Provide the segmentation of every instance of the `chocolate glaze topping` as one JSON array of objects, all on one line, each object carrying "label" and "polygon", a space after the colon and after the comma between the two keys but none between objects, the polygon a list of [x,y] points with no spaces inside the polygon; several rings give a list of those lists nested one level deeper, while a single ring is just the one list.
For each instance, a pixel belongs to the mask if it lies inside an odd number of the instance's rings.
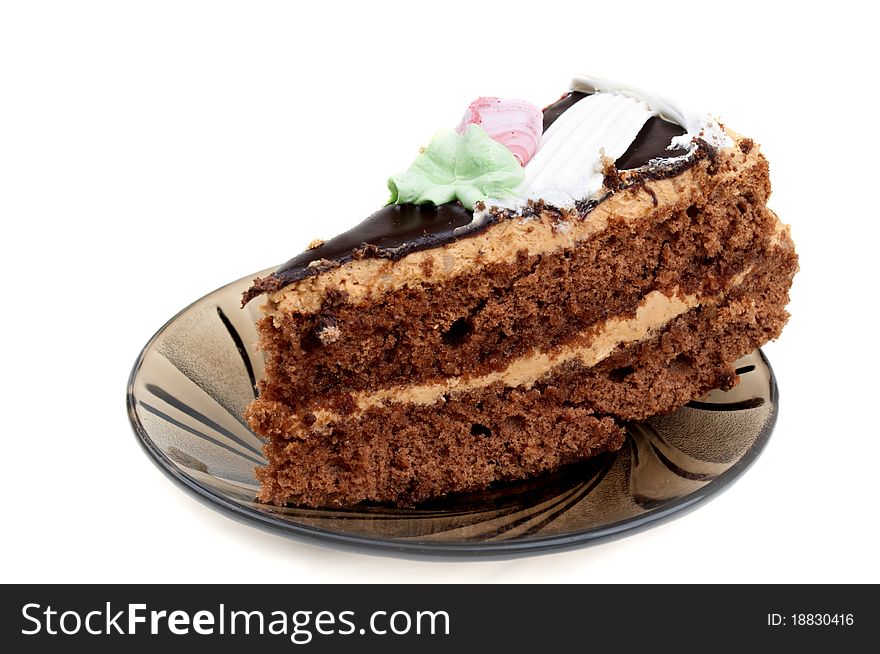
[{"label": "chocolate glaze topping", "polygon": [[546,132],[549,127],[567,110],[577,102],[591,94],[576,91],[572,91],[564,95],[556,102],[548,106],[543,109],[543,132]]},{"label": "chocolate glaze topping", "polygon": [[689,151],[683,148],[667,149],[672,139],[686,133],[685,129],[677,124],[666,121],[656,116],[652,116],[646,122],[633,142],[628,149],[615,163],[617,170],[629,170],[646,165],[653,159],[666,159],[686,155]]},{"label": "chocolate glaze topping", "polygon": [[[476,225],[472,223],[473,213],[458,202],[439,205],[389,205],[374,213],[354,228],[294,257],[268,277],[256,279],[250,289],[243,294],[243,305],[262,293],[276,291],[291,283],[357,259],[372,257],[398,259],[412,252],[431,248],[478,233],[499,220],[499,216]],[[682,149],[666,150],[672,139],[687,132],[682,126],[652,116],[645,124],[630,147],[615,163],[617,170],[629,170],[647,165],[657,160],[681,156],[689,151]],[[544,109],[544,132],[564,112],[589,94],[578,92],[571,92]],[[681,166],[675,166],[674,175],[682,171]]]}]

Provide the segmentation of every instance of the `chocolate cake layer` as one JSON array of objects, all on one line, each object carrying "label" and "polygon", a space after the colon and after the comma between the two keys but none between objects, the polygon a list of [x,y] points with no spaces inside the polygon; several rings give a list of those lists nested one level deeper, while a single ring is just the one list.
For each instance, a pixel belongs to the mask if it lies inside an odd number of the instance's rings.
[{"label": "chocolate cake layer", "polygon": [[[551,371],[531,388],[508,388],[502,384],[448,395],[440,412],[433,406],[392,404],[337,418],[329,424],[315,423],[298,438],[273,438],[265,450],[270,464],[258,472],[263,485],[260,498],[266,502],[329,506],[374,501],[409,505],[437,495],[483,488],[494,481],[524,478],[623,445],[624,421],[668,412],[713,388],[730,388],[738,381],[731,362],[779,334],[787,318],[784,308],[797,259],[786,237],[771,255],[757,265],[719,302],[697,307],[676,318],[651,339],[622,346],[599,364],[588,368],[563,365]],[[285,433],[296,418],[281,404],[260,400],[249,409],[248,420],[261,433]]]},{"label": "chocolate cake layer", "polygon": [[[262,483],[259,500],[277,504],[291,503],[313,506],[347,506],[364,501],[388,502],[404,506],[451,492],[484,488],[494,481],[521,479],[622,446],[625,434],[612,418],[595,416],[589,409],[562,406],[546,401],[538,391],[511,391],[507,393],[482,392],[483,402],[478,410],[470,397],[447,404],[442,412],[423,409],[412,412],[402,406],[373,412],[347,424],[347,431],[338,431],[301,440],[273,440],[264,450],[270,464],[256,473]],[[474,420],[475,415],[500,418],[492,430]]]},{"label": "chocolate cake layer", "polygon": [[[267,355],[267,380],[261,384],[261,397],[304,412],[319,398],[322,405],[344,410],[351,392],[463,375],[476,376],[500,370],[541,342],[545,348],[563,347],[609,317],[632,316],[647,293],[714,294],[745,269],[766,257],[779,222],[765,206],[769,190],[766,161],[755,151],[745,154],[719,162],[705,161],[679,178],[619,191],[585,219],[565,218],[547,211],[525,224],[525,229],[544,230],[559,242],[556,249],[533,254],[524,248],[506,259],[471,268],[452,278],[435,269],[447,250],[413,264],[419,282],[359,297],[335,270],[315,280],[303,280],[310,297],[323,297],[315,312],[289,310],[285,292],[271,297],[269,316],[260,322],[261,344]],[[606,227],[576,244],[558,233],[568,221],[594,221]],[[499,224],[485,238],[504,228]]]}]

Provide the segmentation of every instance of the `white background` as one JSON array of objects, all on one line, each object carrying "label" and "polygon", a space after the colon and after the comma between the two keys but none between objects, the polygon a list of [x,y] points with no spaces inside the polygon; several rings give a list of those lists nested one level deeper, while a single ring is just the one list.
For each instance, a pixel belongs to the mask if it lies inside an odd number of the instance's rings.
[{"label": "white background", "polygon": [[[4,2],[0,11],[0,199],[2,296],[0,379],[3,495],[0,581],[146,582],[299,581],[506,582],[515,581],[880,582],[877,558],[878,421],[875,415],[878,360],[873,310],[878,249],[878,115],[876,22],[855,4],[715,3],[474,2],[410,2],[397,3],[271,2]],[[365,217],[386,199],[385,177],[405,167],[437,128],[455,125],[469,101],[481,95],[520,96],[541,106],[556,99],[580,69],[641,84],[718,115],[727,125],[759,141],[772,166],[773,207],[792,230],[802,260],[789,307],[793,316],[780,341],[766,347],[781,389],[781,412],[774,436],[757,464],[725,494],[683,518],[624,540],[571,552],[498,562],[422,562],[342,552],[263,533],[204,507],[170,482],[143,454],[129,427],[124,405],[126,377],[142,345],[176,311],[215,287],[288,259],[316,236],[329,237]]]}]

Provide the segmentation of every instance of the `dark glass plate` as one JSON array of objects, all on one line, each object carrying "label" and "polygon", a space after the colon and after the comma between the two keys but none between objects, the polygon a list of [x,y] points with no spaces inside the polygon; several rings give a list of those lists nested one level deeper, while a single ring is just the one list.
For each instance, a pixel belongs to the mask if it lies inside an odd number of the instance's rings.
[{"label": "dark glass plate", "polygon": [[714,391],[674,413],[629,426],[627,442],[619,452],[595,458],[528,481],[503,484],[483,492],[452,496],[408,510],[378,505],[346,510],[269,506],[253,501],[258,488],[253,468],[264,464],[260,439],[250,431],[242,417],[264,365],[255,349],[258,300],[242,310],[239,298],[255,274],[208,294],[176,315],[147,343],[134,365],[128,385],[127,402],[131,425],[144,450],[171,478],[208,505],[244,522],[293,536],[320,539],[340,546],[379,549],[404,555],[509,556],[595,543],[633,532],[689,510],[725,488],[748,468],[768,442],[777,414],[777,389],[770,365],[759,349],[737,362],[741,383],[730,392]]}]

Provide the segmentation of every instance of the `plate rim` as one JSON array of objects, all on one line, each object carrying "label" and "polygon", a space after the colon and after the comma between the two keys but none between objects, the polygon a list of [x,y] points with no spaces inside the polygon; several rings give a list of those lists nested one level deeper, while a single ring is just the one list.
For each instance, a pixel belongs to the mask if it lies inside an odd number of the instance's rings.
[{"label": "plate rim", "polygon": [[129,422],[135,437],[144,452],[163,473],[201,503],[242,523],[291,538],[347,551],[420,559],[505,559],[542,553],[559,552],[608,542],[637,533],[687,514],[720,494],[752,466],[766,448],[776,424],[779,411],[779,392],[775,373],[766,355],[760,347],[754,350],[768,368],[771,411],[756,438],[739,459],[726,470],[699,489],[660,507],[620,521],[567,534],[532,538],[519,541],[453,541],[397,540],[351,535],[311,526],[286,522],[253,508],[237,503],[213,491],[188,475],[155,444],[138,416],[134,387],[146,355],[157,339],[183,314],[212,295],[252,277],[248,275],[219,287],[190,303],[165,322],[144,345],[137,357],[129,375],[126,390],[126,404]]}]

